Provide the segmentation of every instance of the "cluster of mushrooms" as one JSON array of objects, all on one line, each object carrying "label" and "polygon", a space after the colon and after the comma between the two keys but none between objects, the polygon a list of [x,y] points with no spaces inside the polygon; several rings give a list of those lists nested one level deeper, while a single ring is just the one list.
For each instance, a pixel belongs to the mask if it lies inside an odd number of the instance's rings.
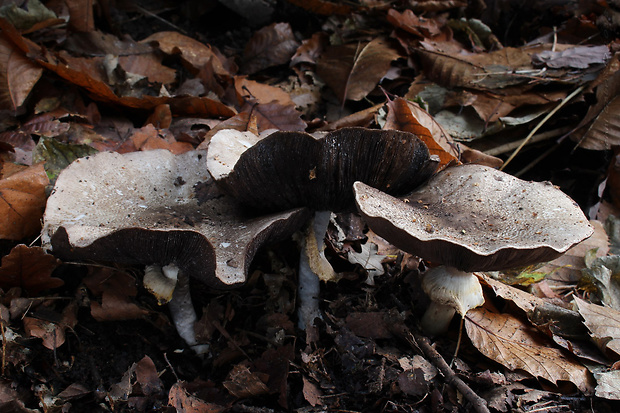
[{"label": "cluster of mushrooms", "polygon": [[577,204],[552,184],[523,181],[491,168],[477,165],[452,166],[435,174],[438,163],[421,140],[406,132],[357,128],[346,128],[317,137],[306,133],[277,131],[260,138],[248,132],[224,129],[213,136],[207,151],[197,150],[178,155],[162,150],[120,154],[107,152],[76,160],[59,175],[45,211],[42,244],[62,260],[121,265],[142,265],[145,269],[144,284],[163,303],[169,303],[171,315],[180,336],[198,353],[208,352],[208,345],[197,341],[194,331],[196,315],[190,296],[190,277],[219,290],[245,283],[252,258],[261,246],[286,238],[301,228],[305,228],[299,268],[299,326],[309,328],[320,315],[318,300],[320,280],[335,279],[334,271],[323,254],[323,242],[332,212],[358,210],[371,230],[401,249],[424,259],[434,266],[424,274],[422,286],[433,301],[421,324],[432,335],[445,331],[456,311],[463,317],[468,310],[484,303],[481,287],[473,271],[501,270],[551,260],[592,234],[592,228]]}]

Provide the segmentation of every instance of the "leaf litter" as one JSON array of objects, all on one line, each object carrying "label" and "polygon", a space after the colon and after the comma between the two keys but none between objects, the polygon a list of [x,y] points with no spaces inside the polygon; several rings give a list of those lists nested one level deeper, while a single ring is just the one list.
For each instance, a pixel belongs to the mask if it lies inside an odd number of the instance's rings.
[{"label": "leaf litter", "polygon": [[[483,275],[487,304],[467,314],[460,342],[456,321],[449,335],[429,340],[418,331],[418,320],[429,302],[419,287],[419,276],[426,263],[353,226],[331,226],[326,254],[342,279],[323,286],[320,297],[323,314],[316,341],[305,343],[305,334],[296,329],[296,244],[291,240],[278,243],[256,254],[246,285],[223,293],[194,282],[192,293],[201,315],[194,328],[210,344],[207,357],[197,358],[176,335],[168,312],[142,287],[140,267],[104,268],[85,263],[62,262],[35,245],[45,204],[55,178],[72,160],[101,151],[127,152],[165,149],[175,153],[207,148],[211,136],[227,127],[258,134],[272,129],[311,132],[357,126],[408,131],[417,134],[439,158],[442,166],[472,161],[498,167],[535,127],[540,128],[506,170],[529,179],[553,181],[587,210],[618,213],[613,150],[617,143],[617,11],[605,3],[585,2],[544,11],[531,4],[527,20],[474,2],[463,19],[458,8],[468,4],[456,1],[400,2],[278,1],[279,9],[264,9],[273,20],[232,11],[219,2],[188,2],[158,9],[136,0],[128,7],[106,1],[97,10],[87,2],[31,2],[26,6],[2,4],[0,26],[0,157],[1,319],[3,349],[1,407],[18,411],[79,411],[102,407],[107,411],[394,411],[610,411],[618,408],[618,298],[614,234],[611,253],[601,224],[594,221],[597,235],[548,266],[514,274]],[[580,94],[559,108],[558,104],[581,87]],[[510,18],[526,24],[505,24]]]}]

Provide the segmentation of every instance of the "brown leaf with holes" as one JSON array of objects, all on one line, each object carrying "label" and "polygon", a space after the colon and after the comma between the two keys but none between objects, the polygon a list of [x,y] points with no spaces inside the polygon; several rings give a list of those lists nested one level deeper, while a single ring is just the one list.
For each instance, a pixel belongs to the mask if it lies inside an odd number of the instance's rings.
[{"label": "brown leaf with holes", "polygon": [[251,74],[270,67],[284,64],[288,64],[291,58],[294,54],[299,46],[289,23],[274,23],[255,32],[251,39],[247,42],[243,55],[243,64],[241,68],[244,73]]},{"label": "brown leaf with holes", "polygon": [[350,100],[361,100],[371,92],[385,75],[390,67],[392,61],[400,57],[399,52],[391,46],[387,39],[379,37],[367,43],[359,43],[334,46],[328,47],[318,60],[316,72],[334,92],[341,101]]},{"label": "brown leaf with holes", "polygon": [[3,35],[0,35],[0,109],[5,109],[14,111],[21,107],[42,74],[42,68],[34,63],[23,54],[17,46]]},{"label": "brown leaf with holes", "polygon": [[12,175],[0,180],[0,239],[19,240],[37,233],[41,228],[40,223],[46,203],[45,187],[50,183],[42,163],[27,168]]},{"label": "brown leaf with holes", "polygon": [[37,296],[41,291],[58,287],[64,284],[62,280],[51,276],[52,272],[60,263],[55,257],[47,253],[40,247],[31,247],[21,244],[13,248],[10,253],[2,258],[2,264],[0,267],[0,287],[6,291],[10,288],[15,287],[21,288],[28,296]]},{"label": "brown leaf with holes", "polygon": [[535,377],[544,379],[556,385],[560,381],[572,382],[579,390],[586,394],[593,394],[593,379],[588,369],[553,346],[552,342],[541,334],[533,327],[517,318],[508,314],[493,313],[485,308],[478,308],[469,311],[465,317],[465,325],[467,333],[472,343],[483,355],[503,365],[510,370],[523,370]]},{"label": "brown leaf with holes", "polygon": [[454,163],[460,163],[459,158],[459,146],[443,128],[440,124],[436,122],[430,114],[421,108],[415,103],[399,97],[388,103],[388,115],[386,120],[385,129],[394,129],[413,133],[425,143],[431,154],[439,156],[440,161],[438,169],[443,168],[449,164]]}]

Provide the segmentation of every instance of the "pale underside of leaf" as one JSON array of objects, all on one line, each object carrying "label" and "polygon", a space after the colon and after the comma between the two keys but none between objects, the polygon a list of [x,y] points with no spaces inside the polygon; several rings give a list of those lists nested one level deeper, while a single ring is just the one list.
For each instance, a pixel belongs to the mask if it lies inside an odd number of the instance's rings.
[{"label": "pale underside of leaf", "polygon": [[478,350],[487,357],[503,365],[510,370],[523,370],[536,377],[545,379],[553,383],[560,381],[569,381],[586,394],[591,394],[593,390],[592,377],[585,367],[564,355],[561,350],[551,347],[552,344],[530,327],[517,318],[507,314],[492,313],[482,307],[468,312],[465,318],[465,325],[467,333],[471,341]]},{"label": "pale underside of leaf", "polygon": [[585,324],[592,334],[594,341],[602,347],[601,350],[609,349],[620,355],[620,312],[611,308],[593,304],[575,297],[575,301],[579,312],[585,321]]}]

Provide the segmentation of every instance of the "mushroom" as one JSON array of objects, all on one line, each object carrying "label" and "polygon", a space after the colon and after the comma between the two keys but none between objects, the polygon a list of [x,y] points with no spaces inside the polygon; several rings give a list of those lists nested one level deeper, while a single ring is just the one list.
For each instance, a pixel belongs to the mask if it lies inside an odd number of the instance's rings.
[{"label": "mushroom", "polygon": [[76,160],[61,173],[47,202],[42,233],[42,244],[63,260],[131,265],[146,265],[146,285],[163,302],[170,300],[171,315],[181,337],[198,352],[206,350],[204,346],[197,346],[193,325],[196,317],[189,293],[189,277],[195,278],[214,288],[224,289],[233,287],[245,282],[250,263],[258,248],[269,242],[289,236],[309,218],[309,211],[300,208],[249,219],[232,199],[220,193],[207,172],[205,163],[206,151],[192,151],[176,156],[165,149],[123,154],[105,152]]},{"label": "mushroom", "polygon": [[424,185],[401,200],[360,182],[354,184],[356,204],[362,216],[373,231],[399,248],[428,260],[433,264],[444,264],[427,271],[422,281],[423,289],[433,300],[422,321],[425,331],[431,335],[445,332],[455,311],[463,317],[468,310],[484,303],[480,284],[472,272],[500,270],[526,266],[554,259],[592,234],[593,230],[580,208],[572,199],[550,183],[528,182],[488,167],[470,164],[446,168],[434,176]]},{"label": "mushroom", "polygon": [[222,189],[248,208],[260,211],[276,211],[299,207],[309,207],[315,211],[313,223],[308,227],[300,258],[299,281],[300,316],[299,325],[302,329],[310,325],[319,314],[317,295],[320,283],[318,276],[323,280],[335,280],[335,274],[323,253],[323,242],[332,212],[354,209],[352,186],[355,181],[362,181],[396,195],[404,195],[426,180],[436,170],[437,160],[431,159],[427,146],[412,133],[390,130],[375,130],[360,128],[345,128],[316,137],[307,133],[279,131],[272,133],[261,139],[248,132],[224,129],[213,136],[209,147],[207,163],[209,171]]}]

